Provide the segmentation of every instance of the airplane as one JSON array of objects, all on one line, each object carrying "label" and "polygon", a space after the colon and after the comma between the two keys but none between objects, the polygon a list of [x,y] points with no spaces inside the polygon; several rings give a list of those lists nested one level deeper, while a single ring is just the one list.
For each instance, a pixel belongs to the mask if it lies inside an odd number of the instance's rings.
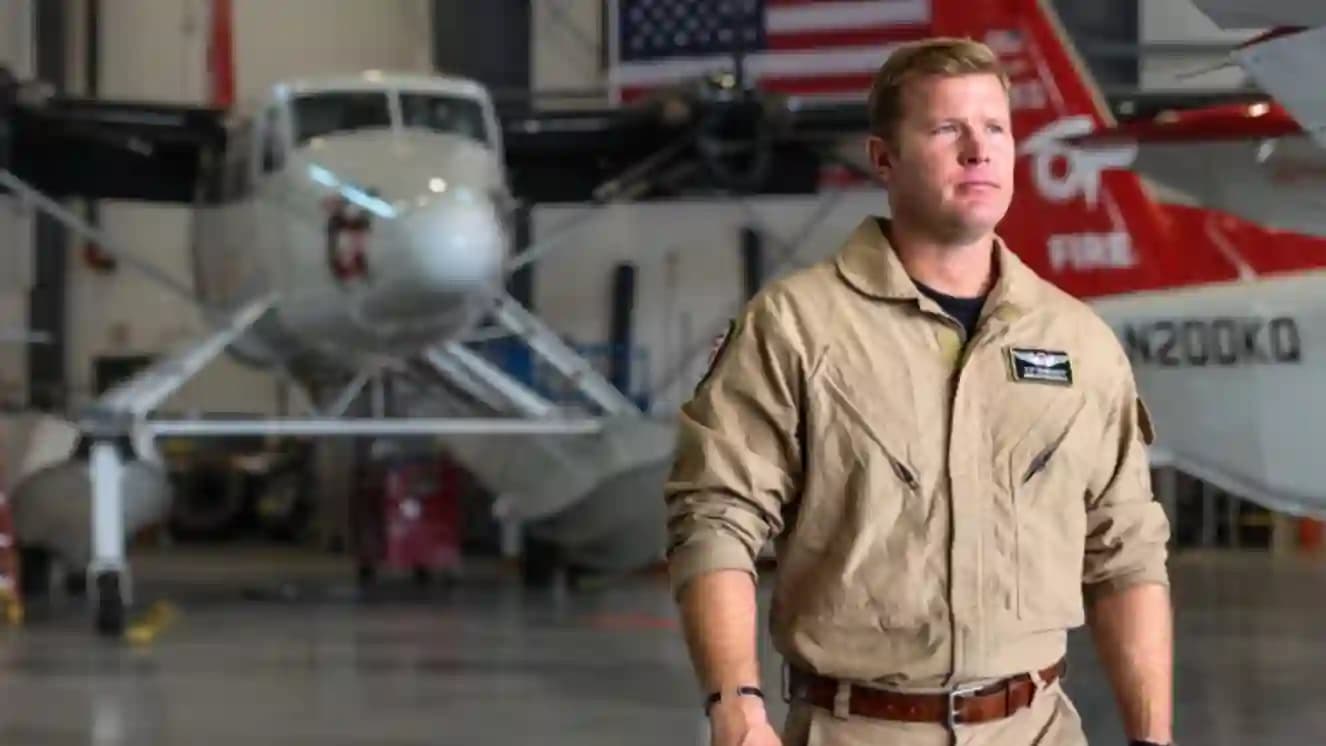
[{"label": "airplane", "polygon": [[1239,64],[1266,94],[1259,100],[1166,111],[1120,124],[1099,119],[1064,138],[1050,151],[1083,181],[1109,183],[1143,174],[1158,193],[1176,201],[1134,223],[1133,244],[1138,230],[1157,236],[1184,265],[1160,270],[1174,279],[1165,287],[1139,282],[1136,291],[1097,300],[1095,305],[1122,337],[1158,426],[1157,461],[1268,508],[1292,515],[1326,519],[1326,493],[1312,445],[1322,413],[1317,352],[1325,334],[1326,240],[1326,105],[1302,82],[1326,65],[1326,14],[1317,4],[1288,0],[1249,6],[1224,0],[1194,0],[1222,28],[1270,27],[1229,52],[1231,64]]},{"label": "airplane", "polygon": [[[495,495],[520,495],[507,505],[566,557],[598,570],[643,565],[662,540],[662,509],[613,510],[645,472],[657,476],[669,457],[669,427],[646,418],[635,403],[504,290],[513,239],[500,124],[487,91],[472,81],[449,77],[370,73],[283,82],[273,87],[251,113],[56,99],[7,106],[14,113],[10,168],[0,171],[0,187],[201,308],[212,329],[106,393],[70,423],[47,417],[11,498],[17,529],[25,544],[54,552],[74,567],[87,566],[99,631],[118,635],[130,599],[125,537],[161,518],[170,501],[155,441],[173,435],[433,436],[443,441]],[[287,376],[306,390],[314,416],[268,420],[173,420],[150,415],[187,380],[223,352]],[[192,205],[194,288],[179,285],[64,208],[56,198],[74,194],[176,202]],[[541,362],[564,376],[580,400],[562,406],[504,372],[465,343],[484,321],[525,343]],[[388,411],[379,382],[389,376],[410,416]],[[345,417],[357,401],[372,397],[370,417]],[[430,402],[408,400],[425,389]]]},{"label": "airplane", "polygon": [[[499,115],[483,86],[457,77],[368,74],[278,83],[254,109],[217,131],[215,111],[55,99],[17,107],[12,163],[0,172],[0,184],[131,266],[152,273],[121,246],[65,210],[50,195],[109,195],[195,205],[195,289],[161,282],[201,305],[215,330],[104,395],[76,421],[89,463],[57,457],[42,469],[70,469],[89,489],[68,489],[69,534],[82,532],[99,631],[117,635],[130,597],[124,543],[135,494],[118,479],[123,470],[155,465],[154,439],[179,434],[427,435],[441,438],[463,464],[525,519],[525,526],[570,560],[591,567],[631,567],[656,559],[662,549],[662,508],[657,489],[671,461],[672,424],[650,418],[501,287],[509,274],[557,250],[565,229],[517,250],[511,226],[513,199],[609,201],[667,197],[698,188],[814,194],[822,165],[844,162],[835,148],[866,129],[862,102],[816,102],[759,91],[757,75],[713,74],[622,107]],[[1133,157],[1129,147],[1083,150],[1070,139],[1116,123],[1047,2],[1003,0],[973,6],[934,0],[924,34],[971,36],[991,44],[1010,70],[1019,153],[1014,204],[999,230],[1032,268],[1099,309],[1125,342],[1158,427],[1154,457],[1272,508],[1320,515],[1326,511],[1310,452],[1312,357],[1323,334],[1321,312],[1311,300],[1319,239],[1272,231],[1205,208],[1158,203],[1137,175],[1117,168]],[[161,419],[150,415],[188,376],[224,351],[285,374],[309,388],[316,416],[283,420],[234,421]],[[476,353],[466,342],[491,330],[484,323],[515,336],[572,383],[586,405],[560,408]],[[370,418],[343,416],[383,372],[417,387],[404,418],[377,407]],[[1277,277],[1247,277],[1245,264],[1266,254],[1271,241],[1298,248]],[[80,169],[58,157],[80,147]]]}]

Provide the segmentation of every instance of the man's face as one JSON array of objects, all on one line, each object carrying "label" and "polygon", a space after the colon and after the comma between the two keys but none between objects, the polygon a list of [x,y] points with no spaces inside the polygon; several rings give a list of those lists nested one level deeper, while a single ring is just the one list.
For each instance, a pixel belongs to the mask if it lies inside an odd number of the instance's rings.
[{"label": "man's face", "polygon": [[872,136],[868,145],[872,162],[886,184],[894,217],[902,217],[945,242],[960,243],[974,241],[992,231],[1008,209],[1012,196],[1015,153],[1008,96],[998,78],[988,73],[956,76],[927,76],[909,80],[903,87],[903,115],[891,144]]}]

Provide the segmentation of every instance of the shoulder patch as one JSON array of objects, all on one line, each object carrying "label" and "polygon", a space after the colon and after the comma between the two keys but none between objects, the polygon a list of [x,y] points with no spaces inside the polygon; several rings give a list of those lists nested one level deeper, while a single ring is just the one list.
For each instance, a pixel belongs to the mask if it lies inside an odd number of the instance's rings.
[{"label": "shoulder patch", "polygon": [[729,347],[730,342],[736,330],[736,319],[730,319],[726,329],[714,338],[705,372],[695,386],[696,393],[709,379]]}]

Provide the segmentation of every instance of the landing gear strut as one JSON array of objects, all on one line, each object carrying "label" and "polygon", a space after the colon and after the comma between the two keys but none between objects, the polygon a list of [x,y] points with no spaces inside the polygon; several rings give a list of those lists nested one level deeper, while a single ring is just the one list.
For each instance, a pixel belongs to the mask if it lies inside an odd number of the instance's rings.
[{"label": "landing gear strut", "polygon": [[92,490],[92,538],[93,554],[88,573],[94,594],[91,600],[94,605],[95,629],[104,636],[120,636],[125,628],[125,609],[128,604],[128,584],[123,523],[122,479],[123,465],[116,444],[108,440],[98,440],[91,446],[90,463],[90,475]]},{"label": "landing gear strut", "polygon": [[125,598],[119,572],[110,571],[99,573],[95,579],[96,596],[95,601],[95,627],[98,633],[104,636],[117,637],[123,634],[125,626]]}]

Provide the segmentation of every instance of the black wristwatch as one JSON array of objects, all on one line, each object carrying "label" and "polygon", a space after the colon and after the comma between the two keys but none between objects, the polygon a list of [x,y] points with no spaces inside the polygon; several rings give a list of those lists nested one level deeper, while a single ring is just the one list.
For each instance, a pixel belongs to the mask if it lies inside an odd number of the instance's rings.
[{"label": "black wristwatch", "polygon": [[[741,686],[732,691],[738,696],[754,696],[763,699],[764,695],[760,688],[752,686]],[[704,706],[704,711],[707,717],[714,705],[721,701],[724,692],[720,690],[709,695],[706,699]]]}]

